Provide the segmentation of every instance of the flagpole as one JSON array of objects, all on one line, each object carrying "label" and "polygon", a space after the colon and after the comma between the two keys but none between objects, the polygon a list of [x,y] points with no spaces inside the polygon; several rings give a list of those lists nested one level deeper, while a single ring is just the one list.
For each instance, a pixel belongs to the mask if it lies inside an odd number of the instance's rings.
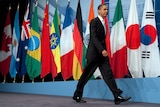
[{"label": "flagpole", "polygon": [[38,0],[36,0],[36,2],[35,6],[39,5],[38,4]]},{"label": "flagpole", "polygon": [[11,10],[11,3],[9,6],[9,10]]},{"label": "flagpole", "polygon": [[56,0],[56,8],[58,5],[58,0]]},{"label": "flagpole", "polygon": [[68,4],[70,5],[70,0],[68,0]]},{"label": "flagpole", "polygon": [[6,74],[4,77],[3,83],[6,83]]},{"label": "flagpole", "polygon": [[14,77],[13,83],[17,82],[16,81],[16,77]]},{"label": "flagpole", "polygon": [[42,78],[42,82],[44,82],[44,78]]},{"label": "flagpole", "polygon": [[25,74],[24,76],[23,74],[22,79],[22,83],[24,83]]},{"label": "flagpole", "polygon": [[34,79],[32,79],[32,83],[34,83]]},{"label": "flagpole", "polygon": [[19,11],[19,2],[17,8]]}]

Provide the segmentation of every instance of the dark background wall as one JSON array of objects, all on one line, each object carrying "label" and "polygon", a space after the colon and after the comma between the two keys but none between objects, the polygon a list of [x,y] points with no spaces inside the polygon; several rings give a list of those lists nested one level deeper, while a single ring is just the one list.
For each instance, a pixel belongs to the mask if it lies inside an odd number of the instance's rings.
[{"label": "dark background wall", "polygon": [[10,14],[11,20],[11,25],[13,29],[13,27],[14,20],[16,9],[17,11],[17,6],[19,3],[19,13],[20,25],[22,24],[23,18],[25,11],[28,1],[29,0],[0,0],[0,43],[1,43],[3,31],[5,23],[6,16],[8,11],[9,6],[11,6],[11,11],[10,9],[11,13],[11,16]]}]

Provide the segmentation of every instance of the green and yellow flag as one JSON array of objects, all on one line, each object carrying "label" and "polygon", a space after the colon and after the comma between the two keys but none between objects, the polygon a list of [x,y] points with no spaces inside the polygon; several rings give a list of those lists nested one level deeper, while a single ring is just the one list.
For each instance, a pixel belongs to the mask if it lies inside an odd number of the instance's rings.
[{"label": "green and yellow flag", "polygon": [[52,72],[52,76],[55,77],[56,75],[56,73],[60,73],[61,72],[61,68],[60,53],[60,27],[59,29],[60,23],[60,19],[58,13],[57,6],[54,14],[51,30],[50,37],[50,45],[52,46],[50,46],[52,53],[52,57],[53,55],[55,65],[54,65],[56,69],[55,70],[57,71]]},{"label": "green and yellow flag", "polygon": [[33,16],[33,19],[31,25],[31,36],[29,38],[28,48],[26,58],[26,65],[28,74],[31,80],[32,79],[33,79],[40,75],[41,65],[41,50],[40,35],[38,25],[37,7],[37,4],[36,4]]}]

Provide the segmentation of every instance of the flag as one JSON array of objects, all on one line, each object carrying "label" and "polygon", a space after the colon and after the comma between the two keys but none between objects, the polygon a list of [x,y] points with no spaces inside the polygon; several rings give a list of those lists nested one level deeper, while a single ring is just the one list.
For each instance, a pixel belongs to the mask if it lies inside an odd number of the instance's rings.
[{"label": "flag", "polygon": [[[83,45],[84,43],[83,48],[83,53],[82,64],[82,68],[83,70],[85,66],[87,61],[86,60],[86,55],[89,42],[90,36],[90,24],[91,20],[95,17],[94,12],[94,0],[91,0],[90,8],[89,13],[89,14],[86,27],[85,35],[83,37]],[[96,78],[101,75],[101,74],[98,68],[97,68],[94,73],[92,77],[90,78],[92,79]]]},{"label": "flag", "polygon": [[26,61],[25,61],[27,69],[28,74],[31,80],[32,79],[33,79],[40,75],[41,69],[41,45],[40,40],[39,27],[38,23],[37,8],[37,3],[36,3],[33,15],[33,17],[31,25],[31,32],[30,30],[31,35],[29,39],[28,46],[27,54],[26,57]]},{"label": "flag", "polygon": [[128,72],[127,63],[127,51],[126,40],[125,29],[124,25],[123,14],[121,0],[118,0],[115,11],[114,15],[113,24],[111,30],[110,40],[111,46],[111,65],[115,78],[121,78],[125,76]]},{"label": "flag", "polygon": [[126,29],[126,35],[127,47],[128,59],[127,57],[128,61],[128,68],[133,78],[138,78],[143,76],[142,71],[141,62],[141,58],[140,41],[140,28],[138,18],[136,3],[136,0],[131,0],[130,5],[129,13],[128,18]]},{"label": "flag", "polygon": [[[90,24],[91,20],[95,17],[94,12],[94,0],[91,0],[90,8],[89,13],[89,14],[87,22],[85,34],[83,38],[84,47],[83,45],[84,49],[83,47],[83,55],[87,56],[86,55],[87,50],[86,52],[89,42],[90,36]],[[82,57],[85,58],[83,60],[82,67],[83,69],[86,64],[86,58]]]},{"label": "flag", "polygon": [[6,76],[8,74],[10,66],[11,54],[12,43],[12,39],[11,34],[12,36],[11,32],[12,34],[11,27],[10,12],[10,7],[7,13],[5,25],[2,38],[2,43],[0,49],[0,71],[2,75],[2,76]]},{"label": "flag", "polygon": [[42,28],[41,44],[41,73],[40,77],[43,78],[48,74],[51,72],[51,65],[52,67],[51,61],[51,57],[50,42],[50,38],[49,25],[49,21],[48,6],[48,0],[44,11],[44,16]]},{"label": "flag", "polygon": [[28,4],[24,17],[23,22],[21,28],[22,26],[21,35],[20,42],[19,44],[17,56],[16,65],[17,73],[19,76],[20,77],[21,77],[27,73],[27,70],[25,62],[27,52],[28,46],[28,40],[30,36],[30,26],[29,11],[29,4]]},{"label": "flag", "polygon": [[65,80],[71,77],[72,76],[73,60],[73,39],[72,24],[71,26],[72,22],[70,14],[70,9],[71,9],[69,5],[69,3],[68,3],[66,11],[65,16],[63,27],[60,41],[61,57],[61,67],[62,73],[61,71],[63,79]]},{"label": "flag", "polygon": [[145,0],[143,15],[142,19],[141,30],[140,29],[141,37],[141,43],[142,59],[142,67],[145,77],[155,77],[160,76],[160,72],[159,68],[160,64],[160,59],[158,46],[158,42],[157,38],[158,39],[156,26],[155,17],[155,12],[154,12],[152,0]]},{"label": "flag", "polygon": [[59,30],[60,21],[58,13],[57,7],[56,7],[54,15],[51,29],[50,38],[50,47],[52,52],[53,64],[54,72],[52,72],[52,76],[54,77],[56,76],[58,75],[56,74],[61,72],[61,66],[60,51],[60,28]]},{"label": "flag", "polygon": [[20,32],[19,17],[19,5],[18,5],[14,20],[13,34],[12,39],[12,55],[10,65],[10,74],[11,78],[15,78],[16,76],[17,71],[16,68],[16,61],[18,49],[20,38]]},{"label": "flag", "polygon": [[82,23],[82,15],[81,11],[80,0],[78,0],[77,12],[76,13],[76,18],[74,22],[74,29],[73,33],[74,45],[74,51],[73,66],[73,76],[74,80],[78,80],[80,77],[82,73],[82,57],[83,57],[82,53],[83,49],[83,41],[82,43],[83,37],[82,39],[83,35],[83,31],[82,26],[83,28]]},{"label": "flag", "polygon": [[102,0],[102,4],[105,4],[105,0]]},{"label": "flag", "polygon": [[110,65],[111,63],[111,48],[110,44],[111,46],[110,39],[110,31],[109,27],[108,18],[107,17],[103,20],[105,21],[106,29],[107,33],[106,31],[106,38],[105,39],[106,45],[108,56],[110,60]]},{"label": "flag", "polygon": [[[110,32],[108,20],[108,18],[107,16],[104,20],[106,27],[106,32],[107,30],[106,35],[106,40],[105,38],[107,51],[108,52],[108,56],[110,60],[111,61],[111,52],[110,39]],[[102,4],[104,4],[104,0],[102,0]],[[111,62],[110,62],[110,63],[111,63]]]},{"label": "flag", "polygon": [[94,0],[91,0],[89,13],[87,22],[85,34],[80,36],[83,36],[82,40],[83,38],[83,49],[82,53],[83,51],[82,56],[83,54],[82,59],[82,68],[83,70],[86,65],[87,60],[86,57],[87,50],[89,42],[90,36],[90,24],[91,20],[95,17],[94,14]]},{"label": "flag", "polygon": [[[108,23],[108,17],[107,17],[103,20],[105,21],[106,29],[107,33],[106,31],[106,37],[105,42],[106,40],[106,46],[108,54],[108,57],[111,59],[111,52],[110,39],[110,31]],[[102,0],[102,4],[105,4],[105,0]],[[111,61],[111,60],[110,60],[110,61]]]}]

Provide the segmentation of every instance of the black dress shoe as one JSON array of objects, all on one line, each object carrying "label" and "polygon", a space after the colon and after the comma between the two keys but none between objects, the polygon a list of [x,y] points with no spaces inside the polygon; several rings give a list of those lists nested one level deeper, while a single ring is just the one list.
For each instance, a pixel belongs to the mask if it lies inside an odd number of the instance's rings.
[{"label": "black dress shoe", "polygon": [[86,101],[82,99],[80,98],[82,97],[74,96],[73,95],[73,100],[74,100],[79,103],[86,103]]},{"label": "black dress shoe", "polygon": [[121,96],[118,96],[117,99],[116,97],[114,101],[116,105],[120,104],[122,102],[129,101],[127,100],[131,99],[131,97],[127,97],[125,98]]}]

